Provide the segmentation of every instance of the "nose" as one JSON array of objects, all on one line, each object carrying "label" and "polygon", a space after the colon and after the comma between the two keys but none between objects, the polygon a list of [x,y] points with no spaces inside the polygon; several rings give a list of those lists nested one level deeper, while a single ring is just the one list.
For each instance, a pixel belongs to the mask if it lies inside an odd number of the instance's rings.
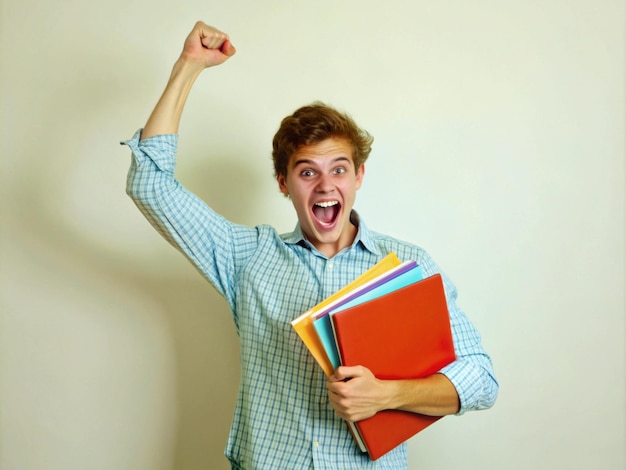
[{"label": "nose", "polygon": [[316,189],[319,192],[331,192],[334,188],[332,181],[332,176],[327,174],[321,174],[318,180],[318,183]]}]

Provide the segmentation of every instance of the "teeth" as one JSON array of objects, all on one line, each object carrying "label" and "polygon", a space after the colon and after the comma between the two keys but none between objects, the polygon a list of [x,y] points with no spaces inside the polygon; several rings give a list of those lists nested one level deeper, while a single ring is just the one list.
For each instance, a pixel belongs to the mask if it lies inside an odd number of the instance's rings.
[{"label": "teeth", "polygon": [[330,207],[338,204],[338,202],[336,201],[329,201],[327,202],[321,202],[314,204],[321,207]]}]

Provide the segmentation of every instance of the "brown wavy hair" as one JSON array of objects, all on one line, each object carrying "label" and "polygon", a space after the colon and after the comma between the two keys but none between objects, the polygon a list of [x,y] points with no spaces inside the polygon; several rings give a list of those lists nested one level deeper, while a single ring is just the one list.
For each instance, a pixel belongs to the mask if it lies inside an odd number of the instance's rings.
[{"label": "brown wavy hair", "polygon": [[348,114],[340,112],[334,108],[321,102],[315,102],[298,109],[291,115],[284,118],[273,139],[273,149],[272,156],[275,176],[286,176],[289,160],[301,147],[316,144],[330,138],[344,138],[352,145],[353,149],[352,159],[356,170],[366,161],[371,151],[373,137],[366,131],[358,127],[354,120]]}]

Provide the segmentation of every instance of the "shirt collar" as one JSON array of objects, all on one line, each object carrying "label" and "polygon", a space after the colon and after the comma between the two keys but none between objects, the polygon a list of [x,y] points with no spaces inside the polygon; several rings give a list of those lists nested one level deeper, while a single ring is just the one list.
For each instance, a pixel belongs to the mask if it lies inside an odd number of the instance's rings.
[{"label": "shirt collar", "polygon": [[[367,250],[374,254],[380,255],[381,253],[377,246],[372,241],[370,232],[365,224],[355,210],[352,210],[350,216],[350,220],[358,229],[356,236],[352,245],[347,249],[352,249],[360,243]],[[308,241],[302,231],[300,223],[298,222],[293,232],[285,234],[281,236],[285,243],[291,245],[299,245],[310,249],[314,249],[313,245]]]}]

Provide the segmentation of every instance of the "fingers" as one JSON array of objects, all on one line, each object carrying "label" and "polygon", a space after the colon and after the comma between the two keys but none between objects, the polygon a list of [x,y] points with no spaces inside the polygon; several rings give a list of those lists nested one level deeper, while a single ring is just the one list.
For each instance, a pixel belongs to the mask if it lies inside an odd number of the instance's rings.
[{"label": "fingers", "polygon": [[346,381],[352,378],[360,376],[363,374],[363,368],[360,366],[346,367],[348,366],[341,366],[336,369],[334,373],[329,379],[330,381],[337,382]]},{"label": "fingers", "polygon": [[356,366],[352,367],[340,366],[329,379],[327,385],[330,403],[339,416],[349,421],[358,421],[371,416],[381,409],[381,401],[377,386],[378,382],[370,370],[362,366]]},{"label": "fingers", "polygon": [[220,49],[225,42],[230,40],[229,39],[228,35],[217,29],[202,22],[196,22],[196,28],[202,44],[205,48],[210,49]]},{"label": "fingers", "polygon": [[202,46],[207,49],[214,49],[218,50],[229,57],[235,54],[236,49],[232,44],[228,35],[218,29],[199,21],[196,25]]},{"label": "fingers", "polygon": [[186,38],[181,57],[186,62],[195,64],[201,67],[207,67],[220,64],[224,62],[237,52],[232,44],[227,34],[199,20]]}]

